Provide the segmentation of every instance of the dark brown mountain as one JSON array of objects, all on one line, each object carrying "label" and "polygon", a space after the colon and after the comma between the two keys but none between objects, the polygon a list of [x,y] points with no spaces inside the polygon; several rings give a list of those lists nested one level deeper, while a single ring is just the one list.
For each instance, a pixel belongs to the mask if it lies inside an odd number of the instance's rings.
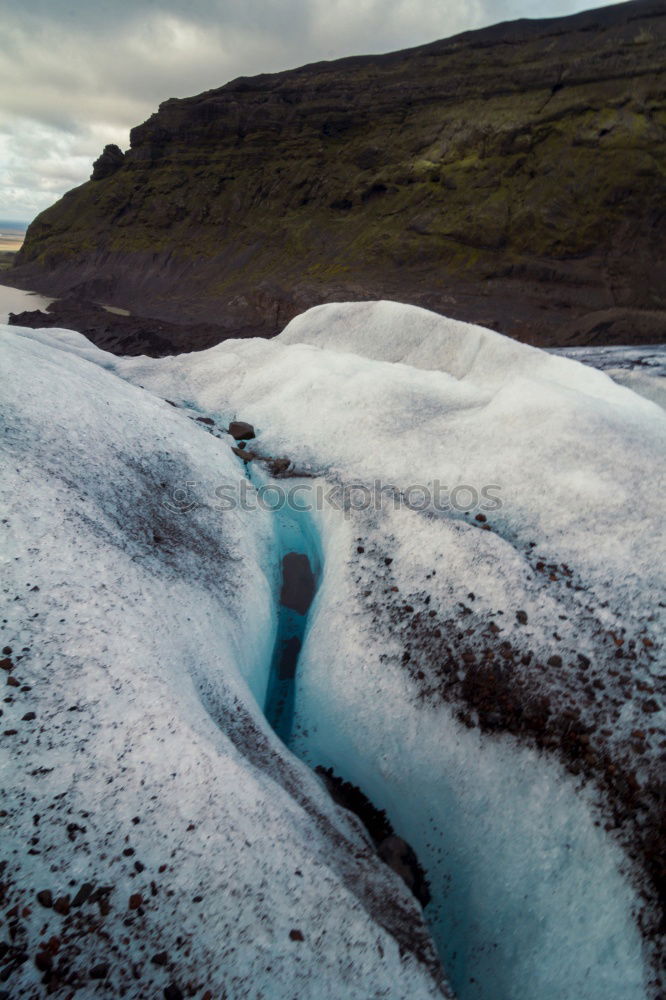
[{"label": "dark brown mountain", "polygon": [[485,324],[536,344],[648,342],[666,338],[666,1],[640,0],[561,19],[509,23],[393,54],[350,58],[275,74],[240,79],[196,97],[167,100],[148,121],[132,130],[129,151],[107,146],[89,180],[34,220],[14,267],[1,280],[47,293],[110,303],[162,321],[172,350],[203,346],[230,335],[273,335],[296,313],[320,301],[386,297],[419,304],[453,316]]}]

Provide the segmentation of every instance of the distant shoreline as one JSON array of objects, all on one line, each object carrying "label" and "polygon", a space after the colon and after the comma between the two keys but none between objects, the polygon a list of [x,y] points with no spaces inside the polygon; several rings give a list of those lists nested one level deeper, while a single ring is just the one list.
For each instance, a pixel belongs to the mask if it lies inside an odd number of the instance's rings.
[{"label": "distant shoreline", "polygon": [[9,252],[14,253],[20,250],[25,238],[27,227],[25,223],[8,221],[0,219],[0,253],[4,253]]}]

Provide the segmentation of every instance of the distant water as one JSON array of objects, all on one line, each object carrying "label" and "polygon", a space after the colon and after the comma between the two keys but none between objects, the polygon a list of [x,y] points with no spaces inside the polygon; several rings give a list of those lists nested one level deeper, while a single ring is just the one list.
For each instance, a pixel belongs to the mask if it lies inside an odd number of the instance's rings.
[{"label": "distant water", "polygon": [[46,297],[40,294],[0,285],[0,323],[7,323],[10,312],[16,313],[28,310],[45,310],[56,299]]},{"label": "distant water", "polygon": [[0,219],[0,251],[7,251],[16,252],[21,248],[26,234],[26,223],[9,221]]}]

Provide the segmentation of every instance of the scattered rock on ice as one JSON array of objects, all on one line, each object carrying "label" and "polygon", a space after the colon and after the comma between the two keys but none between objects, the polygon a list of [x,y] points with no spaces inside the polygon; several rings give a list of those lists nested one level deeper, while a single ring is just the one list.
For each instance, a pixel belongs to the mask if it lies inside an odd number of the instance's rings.
[{"label": "scattered rock on ice", "polygon": [[254,427],[250,424],[243,421],[232,421],[229,425],[228,432],[232,437],[238,441],[251,439],[256,437]]}]

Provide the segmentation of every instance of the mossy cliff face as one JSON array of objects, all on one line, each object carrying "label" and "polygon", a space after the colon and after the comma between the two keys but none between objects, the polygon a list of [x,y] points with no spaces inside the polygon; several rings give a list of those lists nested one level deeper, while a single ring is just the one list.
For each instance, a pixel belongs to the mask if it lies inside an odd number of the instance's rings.
[{"label": "mossy cliff face", "polygon": [[544,344],[600,336],[593,314],[603,312],[605,338],[611,340],[615,312],[640,340],[666,337],[666,7],[663,0],[643,0],[559,20],[511,23],[386,56],[352,58],[234,82],[193,98],[166,101],[148,121],[134,129],[125,158],[113,150],[97,161],[95,177],[39,216],[31,226],[10,280],[60,294],[73,291],[168,320],[217,322],[228,329],[272,333],[300,309],[327,299],[392,297],[500,328],[521,338]]}]

